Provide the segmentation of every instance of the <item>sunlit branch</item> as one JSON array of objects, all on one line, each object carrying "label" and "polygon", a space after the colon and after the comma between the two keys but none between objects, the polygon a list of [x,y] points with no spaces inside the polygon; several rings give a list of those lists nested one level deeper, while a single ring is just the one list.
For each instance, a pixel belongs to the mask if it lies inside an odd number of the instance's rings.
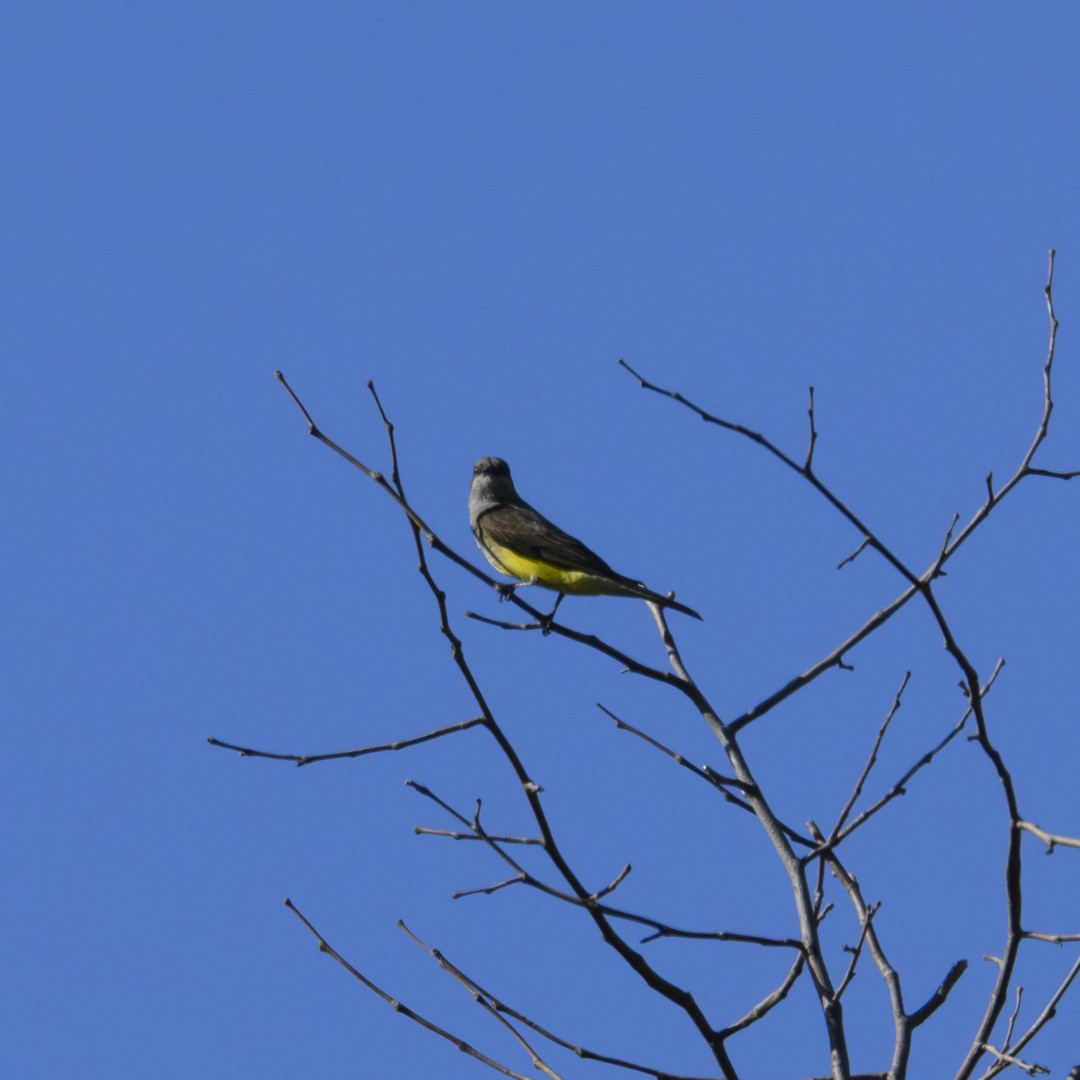
[{"label": "sunlit branch", "polygon": [[531,1045],[500,1011],[487,994],[444,957],[441,952],[428,946],[412,933],[403,921],[399,919],[397,924],[410,938],[436,961],[441,969],[449,974],[465,989],[490,1017],[500,1024],[529,1055],[534,1068],[539,1070],[553,1080],[561,1080],[558,1074],[545,1063]]},{"label": "sunlit branch", "polygon": [[462,1052],[504,1075],[520,1080],[531,1079],[503,1065],[478,1050],[463,1040],[430,1021],[423,1016],[393,997],[364,975],[332,948],[313,925],[290,900],[286,899],[285,904],[300,920],[315,938],[321,952],[326,953],[361,983],[387,1003],[397,1012],[449,1042]]},{"label": "sunlit branch", "polygon": [[1050,943],[1060,946],[1067,943],[1080,942],[1080,933],[1060,934],[1051,934],[1042,932],[1030,931],[1025,931],[1022,936],[1026,939]]},{"label": "sunlit branch", "polygon": [[[1039,1015],[1020,1038],[1009,1048],[1014,1053],[1024,1049],[1038,1033],[1056,1014],[1057,1006],[1074,981],[1080,973],[1080,956],[1079,954]],[[1002,1070],[993,1065],[985,1075],[989,1077],[995,1075]]]},{"label": "sunlit branch", "polygon": [[1049,1068],[1039,1064],[1027,1063],[1009,1053],[997,1049],[989,1043],[982,1043],[981,1047],[982,1051],[989,1054],[995,1058],[997,1063],[993,1070],[988,1070],[983,1076],[989,1077],[1009,1067],[1016,1067],[1031,1076],[1051,1073]]},{"label": "sunlit branch", "polygon": [[[829,850],[824,856],[832,872],[848,894],[872,957],[886,985],[891,1005],[895,1031],[893,1059],[890,1068],[890,1076],[904,1077],[910,1051],[911,1029],[904,1007],[899,975],[888,960],[882,947],[872,921],[870,906],[866,904],[857,881],[845,868],[834,851]],[[825,838],[811,821],[809,825],[812,836],[821,843]]]},{"label": "sunlit branch", "polygon": [[1062,846],[1080,849],[1080,839],[1063,835],[1049,833],[1033,823],[1025,820],[1017,821],[1018,828],[1031,833],[1047,845],[1047,854],[1052,854],[1057,846]]},{"label": "sunlit branch", "polygon": [[1018,1018],[1023,998],[1023,986],[1017,986],[1015,990],[1015,1004],[1012,1012],[1009,1017],[1005,1034],[1002,1044],[1004,1048],[1009,1048],[1012,1042],[1012,1038],[1016,1022]]},{"label": "sunlit branch", "polygon": [[571,1051],[580,1059],[596,1061],[653,1077],[657,1080],[705,1080],[675,1074],[595,1052],[559,1037],[543,1026],[498,998],[449,961],[442,952],[427,945],[408,929],[402,920],[398,920],[398,926],[474,996],[487,1007],[512,1018],[561,1048]]},{"label": "sunlit branch", "polygon": [[507,844],[534,845],[542,845],[542,839],[534,837],[518,837],[503,835],[496,835],[480,836],[473,833],[467,833],[427,828],[417,825],[413,830],[416,835],[427,835],[465,841],[478,841],[489,840],[494,843]]}]

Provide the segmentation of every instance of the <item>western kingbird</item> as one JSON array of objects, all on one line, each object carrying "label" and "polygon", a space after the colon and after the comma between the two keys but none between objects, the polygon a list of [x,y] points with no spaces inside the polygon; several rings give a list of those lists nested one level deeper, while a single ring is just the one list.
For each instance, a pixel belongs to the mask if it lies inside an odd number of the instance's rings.
[{"label": "western kingbird", "polygon": [[500,458],[484,457],[476,463],[469,496],[470,525],[478,544],[490,564],[497,570],[526,584],[535,584],[558,592],[559,596],[548,619],[554,615],[565,594],[626,596],[639,598],[677,610],[700,620],[701,616],[693,609],[652,591],[642,584],[617,572],[579,540],[569,535],[544,517],[518,495],[507,463]]}]

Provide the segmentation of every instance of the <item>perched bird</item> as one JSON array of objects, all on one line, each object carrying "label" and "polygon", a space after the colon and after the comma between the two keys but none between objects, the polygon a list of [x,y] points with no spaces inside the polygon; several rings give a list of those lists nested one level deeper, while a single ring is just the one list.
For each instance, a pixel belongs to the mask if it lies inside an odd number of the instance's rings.
[{"label": "perched bird", "polygon": [[564,532],[518,496],[507,462],[496,457],[483,457],[475,464],[469,496],[469,511],[471,528],[481,550],[493,568],[527,585],[534,584],[559,592],[558,598],[547,620],[553,617],[565,594],[628,596],[654,602],[699,619],[700,615],[693,609],[652,591],[640,583],[617,572],[579,540]]}]

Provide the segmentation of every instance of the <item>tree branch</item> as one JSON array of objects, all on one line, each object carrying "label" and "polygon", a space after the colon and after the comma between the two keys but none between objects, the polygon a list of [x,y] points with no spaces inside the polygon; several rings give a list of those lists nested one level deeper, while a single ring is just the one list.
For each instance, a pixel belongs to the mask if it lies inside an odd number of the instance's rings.
[{"label": "tree branch", "polygon": [[323,761],[355,758],[375,753],[402,750],[437,738],[467,730],[484,723],[482,716],[441,728],[416,737],[349,750],[316,755],[309,755],[275,753],[236,745],[224,742],[213,737],[208,737],[207,742],[211,745],[225,749],[236,751],[241,757],[256,757],[294,762],[298,767]]},{"label": "tree branch", "polygon": [[460,1051],[499,1072],[516,1080],[529,1080],[531,1079],[501,1064],[478,1050],[462,1039],[435,1024],[393,997],[364,975],[333,949],[312,924],[290,900],[286,898],[285,905],[296,915],[316,939],[320,950],[330,956],[356,979],[387,1003],[396,1011],[449,1042]]}]

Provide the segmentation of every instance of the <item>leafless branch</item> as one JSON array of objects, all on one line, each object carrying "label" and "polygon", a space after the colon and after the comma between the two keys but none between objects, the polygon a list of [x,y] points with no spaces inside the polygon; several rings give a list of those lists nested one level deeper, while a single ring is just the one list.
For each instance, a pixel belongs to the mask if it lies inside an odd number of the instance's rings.
[{"label": "leafless branch", "polygon": [[[1074,981],[1080,973],[1080,955],[1078,955],[1044,1008],[1020,1038],[1009,1049],[1013,1053],[1023,1050],[1046,1024],[1056,1015],[1057,1006]],[[1000,1067],[996,1063],[982,1075],[986,1078],[992,1077],[1003,1071],[1004,1066]]]},{"label": "leafless branch", "polygon": [[472,889],[455,891],[451,895],[451,899],[460,899],[475,895],[490,895],[512,885],[533,883],[530,877],[522,873],[489,886],[479,887]]},{"label": "leafless branch", "polygon": [[[826,841],[826,847],[831,848],[839,845],[896,797],[906,794],[906,786],[916,774],[931,763],[944,748],[956,738],[964,728],[972,713],[970,705],[955,726],[930,750],[914,763],[876,802],[856,816],[850,824],[835,836]],[[1004,661],[999,659],[991,675],[981,691],[983,698],[987,694],[1004,666]],[[818,848],[807,854],[804,858],[808,860],[818,857],[821,853]]]},{"label": "leafless branch", "polygon": [[781,984],[739,1019],[724,1028],[721,1033],[724,1038],[728,1038],[764,1018],[768,1013],[785,999],[803,971],[805,964],[805,955],[800,951]]},{"label": "leafless branch", "polygon": [[[843,667],[844,656],[903,607],[917,592],[927,597],[929,583],[941,573],[945,564],[986,518],[990,512],[1025,476],[1033,474],[1032,458],[1046,437],[1053,405],[1051,393],[1051,375],[1058,323],[1053,309],[1052,286],[1055,253],[1050,251],[1047,284],[1045,290],[1051,329],[1047,359],[1043,369],[1044,387],[1044,410],[1035,437],[1013,476],[996,494],[990,491],[985,502],[958,535],[953,538],[951,525],[943,549],[923,576],[917,576],[805,465],[800,465],[762,434],[737,423],[713,415],[678,392],[650,383],[623,359],[618,361],[639,383],[642,388],[672,399],[710,423],[750,439],[806,480],[858,531],[863,540],[859,548],[870,546],[892,565],[908,584],[901,594],[819,662],[739,717],[728,723],[728,729],[735,735],[746,725],[766,714],[778,704],[833,667]],[[1061,479],[1075,474],[1053,473]]]},{"label": "leafless branch", "polygon": [[809,386],[809,404],[808,409],[809,431],[809,443],[803,468],[805,472],[812,473],[813,457],[818,435],[815,424],[814,386]]},{"label": "leafless branch", "polygon": [[[892,1009],[895,1034],[893,1056],[888,1075],[897,1078],[905,1076],[911,1049],[911,1043],[914,1030],[923,1023],[943,1004],[952,988],[966,969],[966,961],[961,961],[953,966],[935,993],[920,1009],[909,1015],[905,1010],[899,975],[888,960],[868,913],[868,907],[863,898],[857,880],[843,867],[834,851],[827,851],[824,857],[833,873],[847,892],[865,933],[866,944],[886,985]],[[825,839],[811,822],[811,834],[821,840]]]},{"label": "leafless branch", "polygon": [[894,697],[893,702],[877,732],[870,754],[862,771],[830,834],[830,841],[835,844],[838,836],[860,795],[867,779],[877,760],[877,755],[886,732],[893,718],[900,708],[903,694],[911,677],[911,672],[907,671],[904,676],[901,684]]},{"label": "leafless branch", "polygon": [[[600,930],[602,937],[651,988],[682,1008],[709,1047],[726,1078],[735,1074],[722,1042],[709,1025],[692,994],[662,977],[616,933],[601,906],[588,900],[590,896],[562,856],[539,800],[539,793],[495,719],[465,659],[462,644],[450,628],[444,595],[432,577],[420,537],[426,536],[429,545],[444,553],[450,552],[405,499],[399,476],[393,484],[355,459],[322,434],[286,382],[280,378],[307,422],[310,432],[356,466],[395,500],[405,513],[414,536],[420,571],[438,605],[441,631],[451,644],[451,654],[475,701],[487,728],[518,778],[538,826],[546,854]],[[762,795],[735,740],[686,669],[660,610],[653,610],[674,672],[661,672],[637,662],[593,636],[582,635],[550,622],[549,629],[622,661],[625,668],[669,684],[687,696],[720,741],[739,781],[746,786],[747,800],[773,844],[791,880],[795,893],[803,946],[826,1023],[834,1072],[839,1079],[849,1073],[840,1002],[836,999],[817,936],[817,925],[804,871],[780,824]],[[513,593],[510,599],[538,619],[545,618]],[[448,556],[480,577],[487,578],[453,553]],[[388,426],[388,437],[393,441],[393,429]]]},{"label": "leafless branch", "polygon": [[332,948],[313,925],[290,900],[286,899],[285,904],[307,928],[317,941],[320,951],[326,953],[362,984],[382,999],[396,1011],[449,1042],[462,1052],[504,1075],[520,1080],[531,1079],[494,1060],[455,1035],[435,1024],[393,997],[364,975]]},{"label": "leafless branch", "polygon": [[1080,839],[1062,835],[1049,833],[1033,823],[1025,820],[1019,820],[1016,824],[1019,829],[1029,832],[1037,837],[1047,845],[1046,855],[1052,854],[1057,846],[1064,846],[1080,849]]},{"label": "leafless branch", "polygon": [[[1001,1050],[989,1042],[1008,997],[1022,940],[1069,942],[1075,935],[1056,936],[1022,929],[1021,835],[1026,831],[1043,840],[1050,852],[1058,845],[1080,848],[1080,840],[1051,834],[1022,818],[1011,773],[990,736],[984,702],[1003,664],[1000,660],[985,684],[953,630],[934,587],[948,562],[995,508],[1027,475],[1067,480],[1080,473],[1035,468],[1033,459],[1047,436],[1053,407],[1051,378],[1058,325],[1052,298],[1054,254],[1051,250],[1045,294],[1051,334],[1043,374],[1043,412],[1034,437],[1012,476],[1000,486],[987,474],[985,500],[961,529],[954,514],[932,563],[919,574],[814,472],[817,436],[814,388],[809,398],[809,443],[801,465],[762,433],[711,414],[676,392],[653,385],[620,360],[644,388],[672,399],[711,424],[751,440],[805,480],[857,532],[861,543],[840,567],[870,548],[901,577],[901,592],[816,663],[732,721],[723,720],[689,670],[661,607],[650,603],[670,670],[640,661],[594,635],[581,634],[531,606],[515,587],[496,582],[442,542],[405,497],[393,426],[372,384],[368,384],[386,431],[392,463],[390,480],[362,463],[323,434],[279,372],[278,377],[307,422],[309,432],[369,478],[401,508],[416,546],[419,572],[430,591],[451,656],[480,713],[474,719],[409,740],[334,754],[313,756],[272,754],[211,740],[212,744],[250,755],[304,763],[403,748],[477,725],[487,729],[517,780],[537,828],[535,838],[489,834],[480,821],[480,802],[470,820],[421,785],[409,783],[449,813],[462,828],[454,831],[419,828],[418,833],[484,842],[511,870],[510,878],[454,896],[495,893],[517,883],[581,908],[604,940],[648,987],[679,1008],[711,1051],[724,1080],[737,1077],[725,1041],[774,1009],[804,972],[809,976],[825,1022],[833,1080],[851,1080],[841,999],[852,982],[860,955],[868,950],[887,986],[896,1036],[888,1076],[897,1080],[906,1074],[913,1032],[941,1007],[966,968],[966,961],[955,962],[938,988],[914,1013],[905,1011],[899,975],[887,958],[873,918],[879,905],[866,905],[857,881],[837,856],[837,847],[888,803],[971,722],[972,739],[994,770],[1009,819],[1005,868],[1006,931],[993,991],[955,1080],[969,1080],[982,1056],[994,1057],[987,1077],[1013,1065],[1033,1074],[1044,1070],[1014,1056],[1053,1017],[1057,1003],[1076,977],[1079,959],[1036,1022],[1010,1046],[1020,1010],[1019,995]],[[617,724],[709,784],[732,804],[757,816],[793,887],[800,936],[786,938],[718,931],[687,931],[615,907],[605,901],[630,872],[629,864],[603,888],[590,892],[565,858],[545,814],[541,794],[489,706],[451,626],[444,592],[437,586],[426,551],[432,548],[510,601],[534,621],[519,623],[466,613],[468,617],[507,630],[541,630],[595,650],[631,672],[678,691],[700,715],[723,748],[732,776],[689,763],[682,755],[604,710]],[[926,605],[961,676],[968,707],[960,721],[869,808],[854,816],[910,677],[907,673],[877,733],[863,768],[827,839],[811,822],[809,838],[801,836],[778,819],[753,774],[739,741],[740,731],[831,669],[851,670],[848,655],[916,596]],[[792,965],[782,984],[741,1019],[719,1031],[712,1028],[691,991],[668,980],[615,929],[624,920],[650,929],[646,942],[665,937],[734,941],[796,950]],[[824,896],[824,866],[837,877],[852,903],[860,932],[845,973],[836,988],[818,936],[819,923],[829,909]],[[581,1051],[496,1002],[437,952],[418,942],[512,1033],[542,1072],[557,1076],[503,1014],[582,1056],[665,1079],[671,1074]],[[541,847],[553,885],[528,872],[507,850],[512,844]],[[321,946],[387,1001],[392,1000],[342,960],[316,934]],[[509,1075],[517,1075],[468,1048],[467,1052]],[[807,878],[812,859],[818,860],[815,889]],[[425,1021],[419,1021],[456,1043],[455,1038]],[[800,859],[794,847],[810,848]]]},{"label": "leafless branch", "polygon": [[513,844],[542,846],[542,839],[534,837],[518,837],[502,835],[491,835],[483,837],[476,834],[435,829],[417,826],[413,829],[416,835],[429,835],[465,841],[479,841],[487,839],[500,844]]},{"label": "leafless branch", "polygon": [[[406,515],[413,535],[418,558],[418,568],[435,601],[439,616],[439,629],[450,644],[452,657],[482,715],[485,727],[494,739],[517,779],[538,827],[546,855],[593,921],[602,937],[649,987],[681,1008],[710,1049],[725,1078],[734,1078],[735,1072],[722,1042],[716,1036],[693,995],[660,975],[645,959],[617,934],[605,913],[581,883],[562,854],[540,801],[540,789],[529,777],[520,758],[497,722],[465,657],[463,645],[451,628],[445,594],[437,585],[429,568],[421,536],[425,535],[429,544],[478,577],[494,583],[442,543],[406,501],[399,476],[391,486],[381,475],[363,465],[320,432],[299,400],[279,373],[279,378],[307,421],[310,432],[356,466],[393,498]],[[551,629],[607,654],[620,657],[628,668],[667,682],[676,678],[639,664],[594,636],[580,634],[552,624]],[[519,873],[524,873],[498,844],[488,844]],[[542,616],[513,593],[509,599],[537,618]],[[379,405],[392,447],[395,435]]]},{"label": "leafless branch", "polygon": [[958,960],[950,968],[942,982],[923,1005],[908,1015],[908,1024],[912,1030],[916,1029],[932,1016],[945,1002],[954,985],[967,970],[968,964],[967,960]]},{"label": "leafless branch", "polygon": [[708,767],[700,767],[692,763],[682,754],[671,749],[651,736],[625,721],[601,703],[597,703],[597,707],[614,722],[618,729],[627,731],[655,748],[670,758],[676,763],[717,788],[729,799],[745,809],[749,809],[748,804],[727,792],[726,787],[732,787],[741,791],[744,787],[743,783],[736,778],[723,776]]},{"label": "leafless branch", "polygon": [[467,730],[484,723],[483,717],[477,717],[466,721],[440,728],[417,737],[349,750],[316,755],[283,754],[243,747],[221,741],[211,736],[206,740],[210,745],[234,751],[242,757],[256,757],[294,762],[298,766],[332,760],[355,758],[371,754],[405,749],[437,738]]},{"label": "leafless branch", "polygon": [[836,569],[841,569],[846,565],[853,562],[868,546],[870,541],[869,537],[864,536],[857,547],[847,556],[838,563]]},{"label": "leafless branch", "polygon": [[1027,475],[1038,476],[1065,480],[1069,480],[1080,475],[1080,470],[1064,471],[1058,471],[1048,470],[1040,468],[1030,467],[1027,471]]},{"label": "leafless branch", "polygon": [[1002,1046],[1008,1048],[1011,1044],[1016,1021],[1018,1017],[1022,1002],[1023,994],[1023,987],[1018,985],[1015,989],[1015,1006],[1009,1018],[1005,1035]]},{"label": "leafless branch", "polygon": [[398,925],[406,934],[438,962],[440,966],[454,977],[478,1000],[482,1000],[486,1006],[514,1019],[559,1047],[569,1050],[582,1060],[592,1060],[651,1076],[658,1080],[696,1080],[692,1077],[682,1076],[595,1052],[563,1039],[492,994],[446,958],[442,952],[425,944],[399,919]]},{"label": "leafless branch", "polygon": [[[995,1071],[1001,1071],[1004,1067],[1015,1066],[1030,1075],[1047,1074],[1051,1071],[1047,1067],[1037,1064],[1026,1063],[1011,1054],[998,1050],[990,1044],[982,1044],[981,1049],[995,1058],[999,1067]],[[988,1071],[987,1076],[993,1075]]]},{"label": "leafless branch", "polygon": [[538,1069],[553,1080],[561,1080],[558,1074],[546,1064],[520,1032],[510,1023],[485,992],[454,965],[447,960],[440,951],[426,945],[399,919],[397,924],[411,939],[434,959],[442,969],[451,975],[493,1019],[503,1026],[529,1055],[534,1068]]},{"label": "leafless branch", "polygon": [[477,816],[471,821],[426,787],[409,779],[406,785],[437,804],[456,820],[473,831],[476,839],[482,840],[515,871],[514,876],[493,885],[455,892],[454,899],[477,895],[490,895],[506,887],[519,884],[528,886],[564,902],[598,911],[606,917],[649,927],[653,932],[643,939],[642,943],[664,938],[676,938],[744,943],[770,947],[802,949],[799,940],[718,930],[702,931],[677,928],[650,917],[604,904],[598,901],[621,882],[630,870],[626,866],[607,887],[585,897],[554,888],[531,874],[499,846],[502,841],[486,833],[479,824]]},{"label": "leafless branch", "polygon": [[855,946],[851,948],[852,956],[847,970],[836,990],[837,997],[841,997],[854,977],[857,963],[868,931],[873,917],[880,908],[880,901],[867,907],[861,926],[859,937]]},{"label": "leafless branch", "polygon": [[631,864],[626,864],[623,868],[609,884],[601,889],[591,894],[590,900],[594,902],[599,900],[611,894],[626,878],[630,873],[632,869]]}]

